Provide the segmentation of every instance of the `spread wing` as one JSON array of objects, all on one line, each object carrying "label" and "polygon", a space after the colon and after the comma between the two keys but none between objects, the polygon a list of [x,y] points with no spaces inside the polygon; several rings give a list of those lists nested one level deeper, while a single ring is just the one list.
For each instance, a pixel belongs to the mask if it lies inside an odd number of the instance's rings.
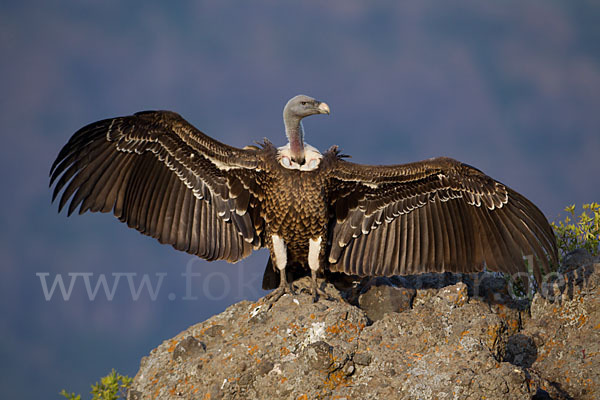
[{"label": "spread wing", "polygon": [[143,233],[182,250],[209,260],[223,259],[234,262],[246,257],[255,248],[262,246],[262,221],[259,215],[259,206],[256,197],[260,189],[255,183],[258,149],[240,149],[225,145],[205,135],[175,113],[166,111],[147,111],[128,116],[99,121],[84,127],[75,133],[61,151],[51,168],[50,186],[55,183],[53,201],[63,191],[59,203],[59,211],[71,200],[68,206],[68,215],[79,207],[79,213],[112,211],[117,218]]},{"label": "spread wing", "polygon": [[553,231],[541,211],[523,196],[472,167],[449,158],[438,158],[409,164],[392,166],[368,166],[346,162],[338,158],[330,173],[330,190],[335,218],[331,225],[330,270],[360,275],[398,275],[428,272],[473,272],[483,270],[484,265],[490,270],[510,273],[527,272],[527,266],[523,257],[531,256],[533,271],[537,281],[541,283],[542,269],[549,273],[549,263],[557,263],[557,250]]}]

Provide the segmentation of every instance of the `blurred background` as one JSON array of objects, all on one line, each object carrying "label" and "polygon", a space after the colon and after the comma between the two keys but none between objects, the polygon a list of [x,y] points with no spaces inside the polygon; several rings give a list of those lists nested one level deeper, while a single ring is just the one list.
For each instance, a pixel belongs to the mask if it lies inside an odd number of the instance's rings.
[{"label": "blurred background", "polygon": [[[148,109],[175,109],[199,129],[225,143],[242,147],[266,136],[277,145],[284,144],[281,110],[289,98],[302,92],[329,103],[332,115],[306,119],[307,142],[323,150],[336,143],[357,162],[376,164],[408,162],[441,155],[453,157],[473,165],[520,192],[537,204],[552,222],[567,204],[599,201],[600,106],[600,5],[594,1],[412,2],[354,1],[344,0],[288,2],[262,0],[246,1],[127,2],[108,0],[46,2],[48,1],[3,1],[0,6],[0,133],[0,174],[2,189],[0,213],[0,384],[4,398],[53,399],[62,388],[88,395],[89,385],[113,369],[134,376],[141,358],[164,340],[244,299],[255,300],[265,293],[260,288],[267,252],[261,250],[236,265],[200,261],[131,230],[110,215],[89,214],[68,218],[49,202],[48,171],[60,148],[77,129],[92,121]],[[106,278],[108,292],[96,283]]]}]

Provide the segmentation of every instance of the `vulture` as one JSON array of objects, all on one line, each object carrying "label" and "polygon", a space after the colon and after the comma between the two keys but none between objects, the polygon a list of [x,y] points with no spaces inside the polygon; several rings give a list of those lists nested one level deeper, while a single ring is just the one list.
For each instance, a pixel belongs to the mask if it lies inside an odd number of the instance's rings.
[{"label": "vulture", "polygon": [[274,300],[285,293],[294,293],[286,269],[299,269],[312,276],[312,298],[318,299],[317,276],[332,272],[361,276],[385,276],[440,272],[472,273],[485,269],[513,274],[532,272],[538,283],[557,261],[557,249],[554,234],[544,214],[525,197],[473,167],[450,158],[443,157],[399,165],[374,166],[348,162],[335,145],[323,153],[304,142],[303,117],[331,113],[328,104],[304,95],[298,95],[289,100],[282,111],[288,144],[276,148],[267,138],[260,144],[239,148],[224,144],[206,135],[176,113],[169,111],[148,111],[91,123],[76,132],[59,153],[50,170],[50,187],[55,183],[52,201],[62,192],[58,206],[59,212],[68,204],[68,216],[78,208],[80,212],[111,212],[128,226],[175,248],[208,260],[225,260],[234,263],[246,257],[255,249],[267,247],[270,253],[263,284],[266,289],[277,287],[270,295]]}]

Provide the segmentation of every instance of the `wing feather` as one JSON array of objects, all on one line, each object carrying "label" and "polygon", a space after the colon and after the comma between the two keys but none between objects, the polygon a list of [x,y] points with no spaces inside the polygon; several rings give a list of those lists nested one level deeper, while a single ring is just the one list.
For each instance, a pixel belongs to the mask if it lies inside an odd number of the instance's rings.
[{"label": "wing feather", "polygon": [[167,192],[162,206],[161,213],[157,227],[159,235],[159,242],[164,243],[170,243],[170,230],[173,224],[174,216],[177,200],[178,192],[177,190],[179,181],[176,175],[170,174],[169,183],[166,189]]},{"label": "wing feather", "polygon": [[429,223],[428,229],[432,231],[433,241],[430,247],[430,263],[435,267],[435,272],[439,272],[441,270],[443,261],[443,254],[445,253],[444,244],[444,240],[442,232],[443,227],[441,225],[438,212],[440,201],[430,201],[430,213],[431,217],[428,219]]},{"label": "wing feather", "polygon": [[179,220],[177,244],[182,250],[187,252],[189,249],[189,226],[188,222],[191,222],[188,216],[190,213],[190,209],[193,205],[192,201],[193,193],[189,190],[184,190],[183,195],[184,199],[181,208],[181,212]]},{"label": "wing feather", "polygon": [[[528,272],[523,256],[534,255],[533,273],[540,282],[542,269],[549,270],[549,265],[557,262],[557,249],[552,229],[539,209],[523,196],[472,167],[448,158],[433,159],[409,164],[392,166],[368,166],[346,162],[339,157],[328,168],[332,197],[332,211],[335,215],[329,254],[330,270],[362,275],[387,275],[450,271],[455,272],[476,272],[484,268],[511,273]],[[356,202],[359,207],[351,207],[351,202]],[[342,186],[353,190],[340,190]]]},{"label": "wing feather", "polygon": [[69,206],[69,211],[73,212],[77,206],[81,203],[79,213],[81,214],[96,201],[89,196],[93,189],[97,187],[96,183],[101,180],[106,174],[104,172],[108,165],[116,161],[116,154],[107,152],[102,154],[90,164],[87,170],[91,171],[88,177],[82,177],[80,173],[74,181],[73,179],[72,183],[81,183],[78,188]]},{"label": "wing feather", "polygon": [[[171,175],[168,169],[162,168],[156,181],[156,189],[151,199],[148,211],[148,216],[147,227],[149,232],[156,233],[159,229],[159,224],[162,208],[168,194],[166,190],[169,186]],[[156,237],[154,234],[151,236]]]},{"label": "wing feather", "polygon": [[115,204],[118,191],[127,168],[131,161],[131,157],[118,157],[114,166],[107,170],[103,175],[84,202],[81,209],[83,212],[88,211],[96,212],[98,211],[107,212],[111,210]]},{"label": "wing feather", "polygon": [[256,198],[262,196],[260,185],[256,180],[260,148],[238,149],[221,143],[203,134],[177,114],[166,111],[149,111],[129,116],[98,121],[77,131],[59,153],[50,170],[50,185],[54,185],[53,201],[60,195],[59,210],[67,206],[69,215],[79,206],[79,212],[111,212],[127,225],[174,247],[210,260],[223,259],[234,262],[246,257],[254,247],[260,247],[263,241],[257,228],[264,226]]},{"label": "wing feather", "polygon": [[[415,238],[415,233],[414,235],[415,227],[415,213],[408,213],[406,217],[407,219],[406,230],[404,233],[407,238],[407,242],[405,252],[405,261],[403,266],[407,274],[413,273],[414,264]],[[364,235],[361,239],[367,241],[368,236]]]},{"label": "wing feather", "polygon": [[194,206],[193,213],[191,217],[191,231],[190,246],[188,252],[191,254],[200,254],[200,240],[201,224],[204,222],[201,216],[202,210],[202,202],[203,200],[195,198],[194,201]]},{"label": "wing feather", "polygon": [[201,236],[201,241],[202,245],[201,248],[203,252],[199,253],[200,257],[208,259],[214,258],[214,255],[210,253],[210,246],[207,246],[208,241],[207,238],[216,237],[215,232],[213,232],[213,224],[210,223],[212,216],[210,213],[211,211],[215,212],[213,208],[203,207],[202,223],[202,227],[199,233]]},{"label": "wing feather", "polygon": [[[78,190],[79,186],[93,171],[92,169],[88,168],[90,162],[87,156],[85,158],[77,160],[77,162],[65,173],[66,177],[64,179],[60,179],[59,184],[65,184],[70,180],[69,184],[63,193],[60,200],[59,207],[63,207],[71,196]],[[88,156],[101,158],[107,156],[109,152],[103,151],[106,149],[99,148]],[[74,203],[69,206],[68,216],[72,213],[79,203]],[[57,195],[59,191],[55,189]]]},{"label": "wing feather", "polygon": [[[398,219],[395,228],[390,232],[393,237],[393,240],[398,242],[400,245],[399,250],[396,254],[398,258],[398,261],[394,260],[387,266],[391,270],[397,269],[400,271],[406,271],[406,266],[408,262],[407,257],[408,257],[409,241],[409,237],[408,216]],[[394,258],[394,255],[390,256]]]}]

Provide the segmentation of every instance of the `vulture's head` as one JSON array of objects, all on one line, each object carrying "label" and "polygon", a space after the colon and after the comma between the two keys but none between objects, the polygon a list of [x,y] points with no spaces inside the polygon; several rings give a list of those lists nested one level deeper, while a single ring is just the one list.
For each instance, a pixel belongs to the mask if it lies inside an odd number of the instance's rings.
[{"label": "vulture's head", "polygon": [[288,101],[288,102],[284,108],[284,119],[301,119],[308,116],[316,114],[329,114],[330,112],[329,106],[325,103],[305,95],[297,95]]},{"label": "vulture's head", "polygon": [[287,168],[305,165],[306,157],[304,143],[304,132],[301,122],[302,118],[312,115],[319,114],[329,114],[330,110],[327,104],[305,95],[297,95],[288,101],[283,112],[283,116],[286,132],[289,142],[289,155],[286,155],[283,159],[289,158],[289,165],[283,165]]}]

